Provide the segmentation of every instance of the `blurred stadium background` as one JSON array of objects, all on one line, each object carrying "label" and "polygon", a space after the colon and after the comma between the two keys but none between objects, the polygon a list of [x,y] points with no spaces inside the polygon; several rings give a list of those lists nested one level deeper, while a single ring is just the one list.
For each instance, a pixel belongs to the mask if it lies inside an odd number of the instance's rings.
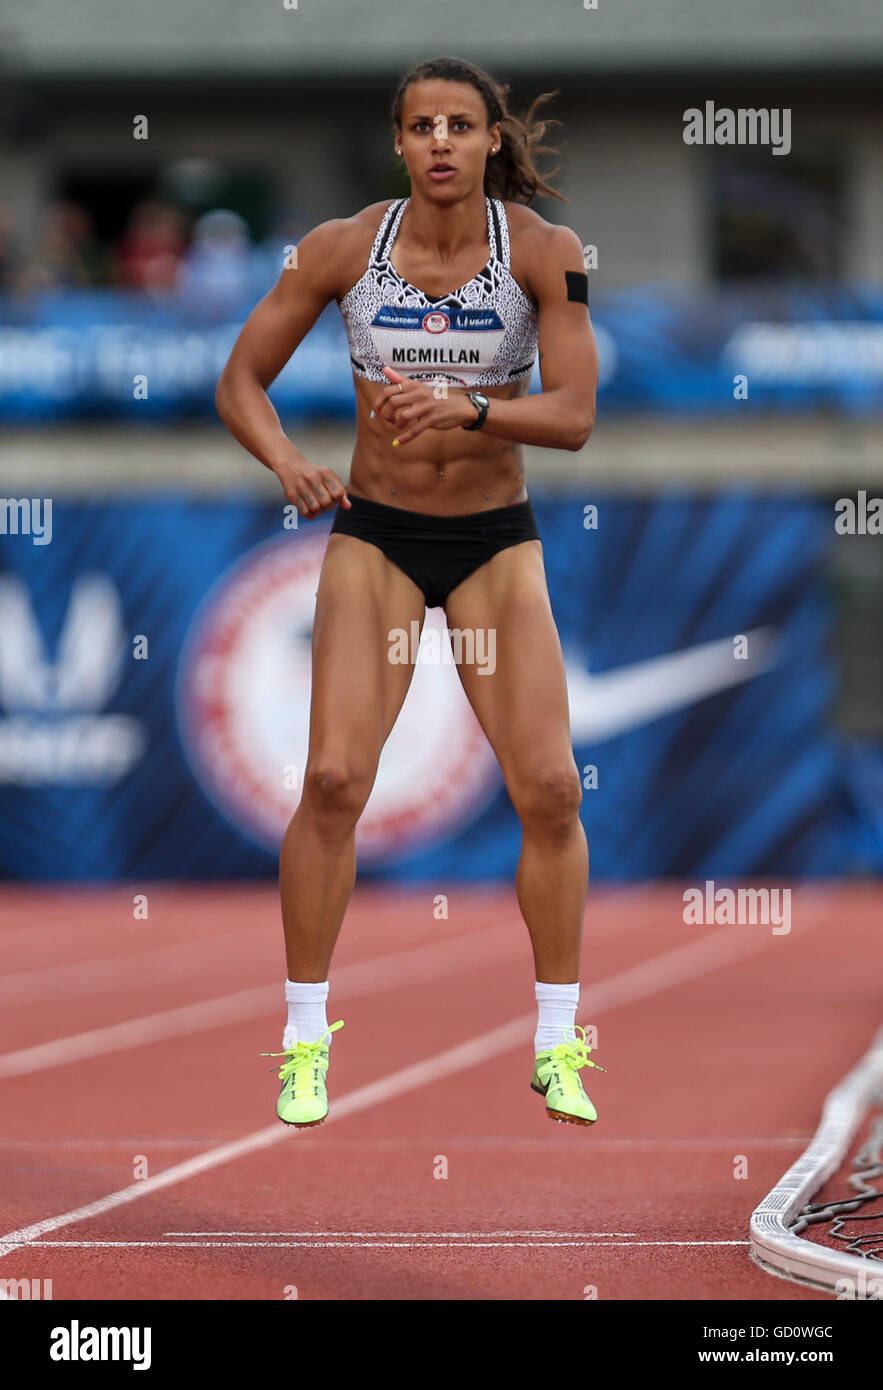
[{"label": "blurred stadium background", "polygon": [[[353,4],[351,0],[154,4],[29,2],[0,21],[0,874],[19,879],[270,878],[306,753],[311,605],[330,518],[286,531],[278,482],[233,442],[213,413],[213,388],[239,326],[308,227],[407,191],[392,155],[388,105],[407,64],[443,52],[471,58],[510,82],[515,110],[555,89],[565,204],[543,199],[537,211],[574,228],[590,252],[590,304],[603,364],[597,427],[581,455],[529,449],[528,476],[544,542],[552,601],[567,656],[574,734],[595,876],[612,879],[874,876],[883,869],[883,544],[871,499],[883,495],[883,12],[875,1],[833,5],[816,0],[618,0],[591,10],[574,0]],[[511,877],[518,857],[519,829],[503,785],[449,669],[420,670],[360,831],[362,876],[413,881]],[[346,477],[353,436],[353,395],[342,323],[331,305],[270,393],[298,447]],[[684,111],[710,100],[718,107],[791,109],[791,149],[684,143]],[[872,519],[849,534],[834,529],[843,497]]]}]

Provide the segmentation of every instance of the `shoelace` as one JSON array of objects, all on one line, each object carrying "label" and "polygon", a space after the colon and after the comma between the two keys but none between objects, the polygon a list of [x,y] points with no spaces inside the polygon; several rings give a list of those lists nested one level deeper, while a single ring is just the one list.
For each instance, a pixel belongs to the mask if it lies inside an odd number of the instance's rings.
[{"label": "shoelace", "polygon": [[[278,1079],[283,1083],[303,1068],[312,1073],[319,1061],[327,1036],[344,1026],[343,1020],[339,1020],[328,1028],[322,1037],[311,1043],[298,1043],[293,1047],[277,1053],[261,1053],[265,1057],[285,1057],[289,1059],[279,1068]],[[295,1090],[297,1087],[297,1080],[295,1080]]]},{"label": "shoelace", "polygon": [[564,1085],[568,1082],[579,1082],[578,1071],[586,1065],[605,1072],[607,1070],[588,1056],[593,1049],[587,1044],[585,1030],[576,1024],[573,1031],[582,1035],[573,1042],[558,1044],[551,1052],[551,1058],[554,1062],[566,1064],[563,1076],[559,1076],[559,1083]]}]

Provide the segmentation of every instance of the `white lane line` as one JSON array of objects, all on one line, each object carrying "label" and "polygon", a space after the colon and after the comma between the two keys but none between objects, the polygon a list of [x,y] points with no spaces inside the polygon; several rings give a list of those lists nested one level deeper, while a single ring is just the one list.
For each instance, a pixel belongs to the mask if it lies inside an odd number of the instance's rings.
[{"label": "white lane line", "polygon": [[[281,987],[273,983],[169,1009],[40,1044],[0,1056],[0,1080],[94,1057],[110,1052],[130,1049],[270,1014],[283,1009]],[[513,914],[484,927],[413,948],[346,965],[332,972],[332,990],[334,1000],[361,996],[479,968],[529,953],[527,930],[513,908]],[[622,922],[612,919],[601,927],[616,928],[618,934],[640,923],[640,917]]]},{"label": "white lane line", "polygon": [[637,1237],[638,1233],[593,1231],[587,1232],[564,1232],[544,1230],[508,1230],[483,1232],[467,1231],[385,1231],[381,1230],[359,1231],[289,1231],[281,1232],[248,1230],[244,1231],[200,1231],[196,1232],[168,1231],[163,1233],[163,1237],[247,1237],[260,1236],[270,1238],[313,1237],[317,1239],[362,1237],[369,1238],[390,1237],[408,1239],[417,1237],[426,1238],[474,1238],[480,1235],[489,1239],[499,1237],[536,1237],[574,1239],[620,1237]]},{"label": "white lane line", "polygon": [[211,1146],[225,1141],[217,1137],[206,1136],[174,1138],[152,1137],[147,1141],[143,1135],[138,1138],[121,1138],[117,1137],[99,1138],[53,1137],[49,1139],[7,1139],[0,1137],[0,1154],[5,1150],[24,1149],[35,1149],[44,1153],[50,1144],[53,1150],[60,1148],[80,1148],[100,1150],[117,1147],[130,1148],[134,1145],[136,1150],[147,1142],[152,1147],[168,1147],[175,1148],[199,1146]]},{"label": "white lane line", "polygon": [[[251,943],[256,929],[249,927],[248,938],[242,928],[215,936],[196,937],[144,952],[135,951],[85,960],[80,958],[59,964],[54,963],[0,974],[0,1003],[24,1005],[76,994],[102,992],[129,983],[146,983],[146,971],[150,972],[150,982],[204,973],[206,959],[213,952],[233,944]],[[611,914],[610,907],[627,911],[629,899],[636,899],[647,909],[648,901],[645,887],[628,885],[594,891],[587,922],[596,937],[637,924],[629,918],[624,924]],[[366,901],[358,909],[352,924],[369,936],[382,912],[379,907]],[[525,929],[514,901],[510,912],[500,918],[501,903],[496,902],[495,923],[512,920],[523,933]],[[478,900],[474,904],[455,905],[456,920],[462,920],[463,909],[481,916],[486,910]],[[274,918],[273,923],[257,928],[262,934],[272,935],[274,949],[279,930]],[[413,915],[418,926],[421,913],[425,913],[425,900],[414,900]],[[146,932],[147,926],[132,922],[133,932]],[[7,941],[13,933],[4,927],[1,937]],[[273,912],[278,913],[278,899],[273,899]],[[396,907],[405,916],[407,904]],[[28,927],[27,932],[32,933],[40,928]]]},{"label": "white lane line", "polygon": [[0,976],[0,1004],[23,1006],[81,994],[95,994],[127,985],[153,984],[166,979],[181,979],[206,973],[206,961],[213,953],[234,944],[243,945],[242,929],[223,935],[149,950],[18,971]]},{"label": "white lane line", "polygon": [[[0,1080],[98,1056],[249,1019],[283,1011],[283,991],[279,984],[257,986],[200,1002],[180,1006],[0,1055]],[[527,937],[511,919],[477,931],[341,967],[332,976],[333,1000],[351,998],[462,972],[514,957],[527,950]]]},{"label": "white lane line", "polygon": [[[0,974],[0,1004],[25,1005],[71,995],[98,993],[132,983],[137,985],[158,982],[166,978],[177,979],[206,973],[206,962],[217,951],[235,945],[250,953],[256,932],[250,925],[247,933],[243,928],[213,936],[197,937],[154,949],[47,965]],[[280,926],[274,920],[256,931],[270,939],[275,953]],[[366,904],[363,930],[369,934],[379,914],[378,910]],[[147,933],[149,925],[131,921],[132,933]],[[235,970],[240,962],[234,959],[222,963],[219,968]]]},{"label": "white lane line", "polygon": [[[775,945],[777,937],[730,928],[720,934],[716,931],[585,989],[581,1010],[608,1010],[650,996]],[[400,1100],[405,1093],[484,1063],[531,1039],[537,1018],[533,1008],[528,1013],[454,1047],[351,1092],[335,1102],[325,1123],[329,1124],[390,1100]],[[221,1145],[88,1204],[0,1236],[0,1258],[25,1245],[63,1227],[96,1216],[277,1143],[292,1133],[280,1121],[229,1143]],[[813,913],[803,913],[797,932],[803,933],[823,918],[826,899],[821,899]]]},{"label": "white lane line", "polygon": [[450,1249],[495,1248],[565,1248],[612,1247],[617,1248],[675,1246],[681,1247],[734,1246],[744,1247],[751,1243],[747,1240],[636,1240],[620,1241],[598,1240],[538,1240],[487,1241],[483,1240],[459,1241],[299,1241],[204,1241],[196,1242],[174,1241],[72,1241],[58,1240],[30,1242],[29,1248],[83,1248],[96,1249],[137,1248],[194,1248],[199,1249],[222,1248],[247,1248],[366,1249],[370,1248],[393,1249],[416,1248]]},{"label": "white lane line", "polygon": [[[593,1151],[600,1147],[623,1149],[638,1148],[658,1149],[708,1148],[714,1150],[727,1150],[734,1145],[744,1145],[782,1147],[805,1145],[812,1136],[726,1136],[710,1138],[676,1137],[607,1138],[594,1134],[592,1140]],[[137,1150],[145,1146],[151,1148],[183,1148],[218,1145],[226,1141],[216,1136],[172,1138],[146,1138],[142,1135],[137,1138],[105,1138],[0,1139],[0,1154],[7,1150],[37,1149],[42,1155],[50,1142],[53,1150],[64,1147],[101,1150],[117,1147]],[[548,1147],[548,1140],[523,1137],[518,1139],[482,1136],[445,1138],[448,1147],[462,1147],[470,1149],[493,1147],[507,1148]],[[372,1149],[413,1147],[423,1149],[426,1141],[420,1138],[396,1140],[374,1138],[365,1140],[349,1139],[330,1139],[323,1143],[323,1150],[330,1144]]]}]

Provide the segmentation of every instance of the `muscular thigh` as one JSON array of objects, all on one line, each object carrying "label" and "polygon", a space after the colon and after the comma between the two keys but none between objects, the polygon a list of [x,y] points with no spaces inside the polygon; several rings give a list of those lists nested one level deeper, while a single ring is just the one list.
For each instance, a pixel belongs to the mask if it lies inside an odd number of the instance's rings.
[{"label": "muscular thigh", "polygon": [[319,581],[312,639],[312,690],[310,724],[310,758],[342,756],[349,764],[357,760],[373,773],[383,745],[399,713],[413,674],[413,665],[390,662],[390,629],[403,628],[409,632],[413,619],[422,626],[426,607],[420,590],[376,546],[346,535],[330,536]]},{"label": "muscular thigh", "polygon": [[495,669],[492,674],[480,674],[480,666],[461,663],[458,668],[465,691],[499,760],[507,783],[548,770],[561,771],[573,765],[566,680],[561,647],[548,596],[540,541],[528,541],[500,552],[453,591],[445,608],[449,629],[483,628],[493,632],[495,643]]}]

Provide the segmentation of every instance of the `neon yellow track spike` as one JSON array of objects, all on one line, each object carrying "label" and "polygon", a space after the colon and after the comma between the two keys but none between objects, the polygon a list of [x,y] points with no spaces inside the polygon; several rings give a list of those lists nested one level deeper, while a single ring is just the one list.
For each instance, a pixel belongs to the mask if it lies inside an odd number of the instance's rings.
[{"label": "neon yellow track spike", "polygon": [[299,1127],[306,1127],[319,1124],[326,1118],[328,1111],[326,1076],[329,1064],[329,1046],[325,1041],[328,1035],[345,1026],[342,1019],[327,1028],[321,1038],[311,1043],[300,1043],[279,1053],[260,1054],[264,1056],[286,1058],[278,1073],[282,1086],[276,1108],[278,1118],[285,1123]]},{"label": "neon yellow track spike", "polygon": [[592,1125],[598,1118],[596,1109],[584,1090],[579,1073],[584,1066],[591,1066],[603,1072],[604,1068],[589,1058],[590,1047],[585,1042],[585,1031],[577,1025],[573,1032],[583,1035],[574,1041],[566,1041],[553,1048],[536,1054],[531,1088],[545,1097],[548,1116],[561,1122]]}]

